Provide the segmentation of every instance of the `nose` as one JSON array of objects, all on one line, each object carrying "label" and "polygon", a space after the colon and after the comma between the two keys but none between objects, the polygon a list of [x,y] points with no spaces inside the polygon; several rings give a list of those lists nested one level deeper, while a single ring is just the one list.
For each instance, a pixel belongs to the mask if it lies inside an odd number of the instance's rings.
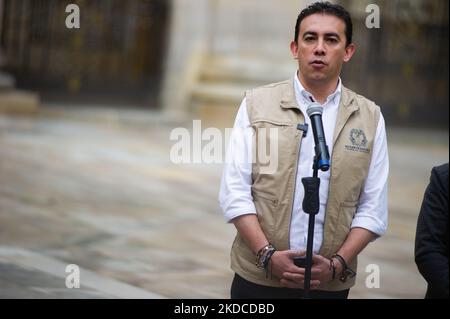
[{"label": "nose", "polygon": [[325,55],[326,51],[325,52],[324,40],[322,39],[318,39],[317,44],[317,45],[314,50],[314,54],[320,56],[321,56]]}]

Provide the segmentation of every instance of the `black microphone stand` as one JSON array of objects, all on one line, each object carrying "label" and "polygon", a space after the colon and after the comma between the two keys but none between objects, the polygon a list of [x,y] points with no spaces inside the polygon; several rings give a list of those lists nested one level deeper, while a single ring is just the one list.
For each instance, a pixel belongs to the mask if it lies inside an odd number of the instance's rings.
[{"label": "black microphone stand", "polygon": [[[304,197],[302,207],[304,212],[309,215],[308,233],[306,255],[304,286],[304,299],[310,299],[310,289],[311,273],[313,250],[314,231],[315,223],[315,216],[319,211],[320,205],[319,198],[320,178],[318,178],[318,170],[326,171],[330,168],[328,149],[325,142],[325,135],[323,131],[323,127],[321,118],[314,117],[318,113],[322,114],[322,108],[319,113],[316,107],[309,106],[307,111],[308,115],[311,119],[314,137],[315,146],[314,150],[315,154],[313,162],[313,177],[305,177],[301,180],[304,187]],[[310,96],[311,102],[315,103],[314,99]],[[297,127],[301,130],[300,126]]]},{"label": "black microphone stand", "polygon": [[312,261],[313,249],[314,232],[315,220],[315,216],[319,211],[320,204],[319,200],[319,196],[320,178],[318,178],[318,159],[315,155],[313,166],[313,177],[305,177],[301,180],[305,190],[304,195],[302,206],[303,209],[306,214],[309,214],[308,235],[307,239],[306,260],[305,268],[304,291],[304,299],[309,299]]}]

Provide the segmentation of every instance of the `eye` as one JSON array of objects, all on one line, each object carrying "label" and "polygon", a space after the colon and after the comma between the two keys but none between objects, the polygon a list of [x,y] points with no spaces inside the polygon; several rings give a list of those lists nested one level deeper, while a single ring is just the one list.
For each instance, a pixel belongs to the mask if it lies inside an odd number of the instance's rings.
[{"label": "eye", "polygon": [[331,43],[336,43],[339,41],[335,38],[328,38],[327,41]]},{"label": "eye", "polygon": [[303,39],[307,42],[310,42],[314,40],[314,37],[310,36],[308,36]]}]

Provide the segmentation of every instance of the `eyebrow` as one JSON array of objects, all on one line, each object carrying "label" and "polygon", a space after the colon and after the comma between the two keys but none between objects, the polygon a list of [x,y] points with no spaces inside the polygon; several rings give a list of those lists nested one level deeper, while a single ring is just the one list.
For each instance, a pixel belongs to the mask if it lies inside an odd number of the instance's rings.
[{"label": "eyebrow", "polygon": [[[335,37],[339,39],[340,39],[339,35],[336,33],[332,32],[329,32],[325,33],[325,36],[328,37]],[[309,31],[308,31],[304,33],[303,36],[304,37],[308,35],[317,36],[317,32]]]}]

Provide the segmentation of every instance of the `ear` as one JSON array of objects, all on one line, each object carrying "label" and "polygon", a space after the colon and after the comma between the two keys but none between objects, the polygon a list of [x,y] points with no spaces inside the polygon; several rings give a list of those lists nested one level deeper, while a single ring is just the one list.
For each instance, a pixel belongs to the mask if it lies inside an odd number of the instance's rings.
[{"label": "ear", "polygon": [[356,48],[354,44],[352,43],[345,48],[345,54],[343,60],[345,62],[349,62],[355,52]]},{"label": "ear", "polygon": [[292,55],[294,59],[298,59],[298,46],[296,42],[294,41],[293,40],[290,44],[290,48]]}]

